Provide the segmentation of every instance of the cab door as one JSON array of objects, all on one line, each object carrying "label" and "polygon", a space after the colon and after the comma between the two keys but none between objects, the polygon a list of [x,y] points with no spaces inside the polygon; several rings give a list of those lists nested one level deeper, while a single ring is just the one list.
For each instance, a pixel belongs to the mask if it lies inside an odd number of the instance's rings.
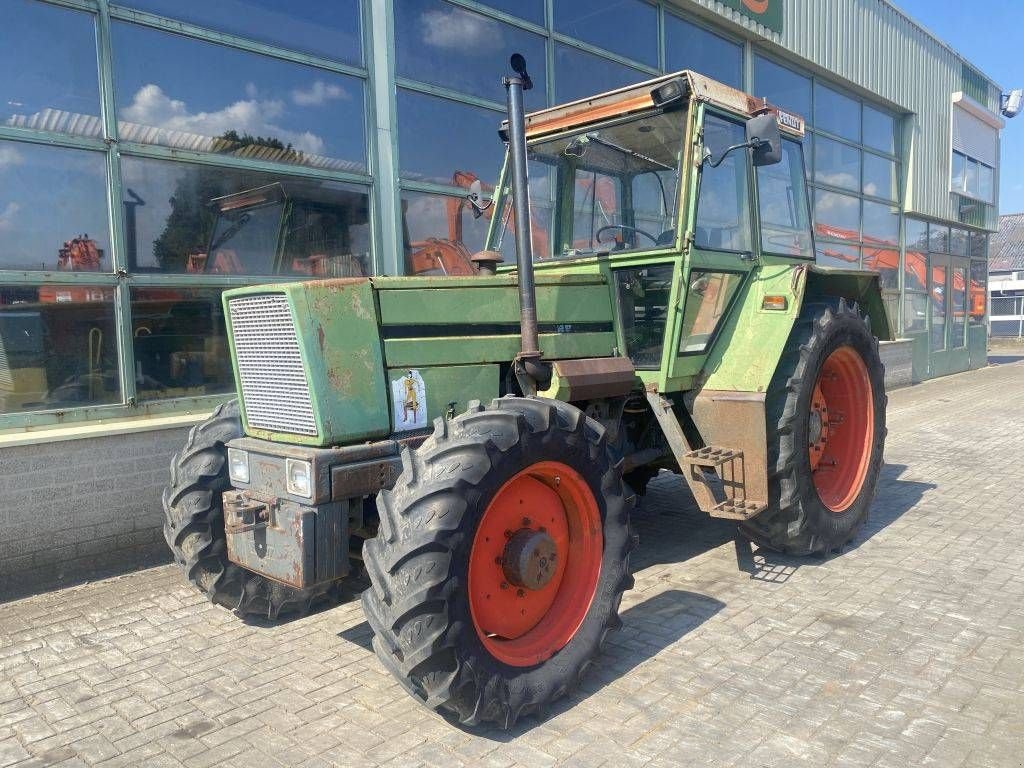
[{"label": "cab door", "polygon": [[725,149],[745,141],[745,126],[742,120],[707,110],[703,116],[703,147],[711,152],[710,160],[699,168],[689,200],[688,222],[692,223],[685,235],[689,248],[681,266],[677,303],[677,332],[674,336],[675,351],[668,377],[685,387],[700,372],[717,335],[736,304],[742,288],[759,258],[759,248],[755,236],[755,222],[752,190],[753,182],[750,154],[747,150],[736,150],[725,157],[716,168],[711,165]]}]

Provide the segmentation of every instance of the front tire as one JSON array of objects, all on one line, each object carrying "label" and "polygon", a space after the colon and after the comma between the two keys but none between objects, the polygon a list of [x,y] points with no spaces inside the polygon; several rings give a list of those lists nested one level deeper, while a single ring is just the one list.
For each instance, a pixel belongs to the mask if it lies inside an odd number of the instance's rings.
[{"label": "front tire", "polygon": [[841,298],[805,306],[793,329],[769,389],[766,400],[768,437],[769,509],[741,526],[741,531],[755,543],[790,555],[820,554],[839,549],[852,539],[868,518],[882,462],[886,428],[886,403],[883,363],[867,317],[860,313],[858,305]]},{"label": "front tire", "polygon": [[191,429],[185,447],[171,459],[170,482],[163,492],[164,535],[176,561],[190,582],[212,602],[231,609],[241,615],[254,615],[274,620],[281,614],[306,613],[313,604],[336,594],[336,583],[300,589],[277,583],[228,561],[221,494],[231,487],[227,469],[226,444],[243,434],[238,402],[233,400],[217,408],[208,420]]},{"label": "front tire", "polygon": [[538,399],[505,397],[485,407],[475,404],[455,420],[436,419],[434,434],[416,450],[403,452],[403,471],[392,490],[379,494],[380,533],[364,545],[364,560],[372,587],[363,594],[363,609],[374,632],[373,647],[384,665],[415,698],[469,726],[491,721],[507,729],[523,714],[537,711],[574,689],[600,650],[609,631],[619,626],[618,609],[624,590],[632,586],[628,560],[633,541],[628,519],[633,500],[622,482],[621,463],[612,456],[602,426],[569,404]]}]

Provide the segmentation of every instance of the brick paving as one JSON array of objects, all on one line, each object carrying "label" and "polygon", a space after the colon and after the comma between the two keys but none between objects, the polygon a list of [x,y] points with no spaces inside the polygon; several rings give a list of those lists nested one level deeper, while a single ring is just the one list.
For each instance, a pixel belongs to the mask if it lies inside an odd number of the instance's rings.
[{"label": "brick paving", "polygon": [[623,601],[624,626],[579,693],[556,708],[544,722],[528,718],[510,733],[460,730],[416,704],[386,675],[368,648],[368,630],[356,601],[278,626],[248,624],[201,601],[169,565],[0,605],[0,766],[220,766],[472,765],[745,766],[1023,766],[1024,746],[1024,559],[1019,476],[1005,470],[1024,448],[1024,364],[1014,362],[892,393],[887,461],[871,521],[846,553],[827,559],[793,559],[759,552],[735,541],[730,524],[697,514],[675,478],[660,478],[636,520],[641,539],[636,588]]}]

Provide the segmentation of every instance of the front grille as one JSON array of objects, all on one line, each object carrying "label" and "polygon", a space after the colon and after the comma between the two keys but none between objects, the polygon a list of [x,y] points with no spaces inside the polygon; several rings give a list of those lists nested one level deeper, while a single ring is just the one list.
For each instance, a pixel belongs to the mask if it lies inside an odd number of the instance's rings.
[{"label": "front grille", "polygon": [[238,297],[229,300],[229,311],[237,369],[244,409],[249,427],[277,432],[316,436],[317,430],[307,379],[304,369],[292,314],[286,295],[279,293]]}]

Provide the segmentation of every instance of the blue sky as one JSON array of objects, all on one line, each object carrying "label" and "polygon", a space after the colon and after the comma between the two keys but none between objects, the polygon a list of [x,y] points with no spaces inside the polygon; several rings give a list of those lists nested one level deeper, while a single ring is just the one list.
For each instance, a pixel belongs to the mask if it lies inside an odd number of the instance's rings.
[{"label": "blue sky", "polygon": [[[1024,88],[1024,67],[1020,51],[1021,28],[1024,18],[1018,0],[975,0],[969,4],[959,0],[895,0],[897,5],[936,35],[944,40],[1005,89]],[[1000,213],[1024,212],[1024,133],[1024,114],[1008,122],[1002,134]]]}]

